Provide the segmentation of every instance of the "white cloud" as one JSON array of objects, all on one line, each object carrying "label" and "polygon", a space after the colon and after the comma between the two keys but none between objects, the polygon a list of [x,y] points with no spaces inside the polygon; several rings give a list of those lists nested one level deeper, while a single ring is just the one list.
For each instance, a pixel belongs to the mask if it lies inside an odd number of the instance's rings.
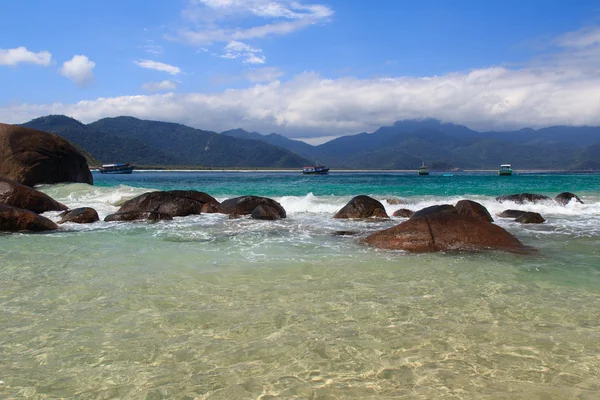
[{"label": "white cloud", "polygon": [[21,63],[30,63],[45,66],[49,66],[52,60],[52,56],[50,52],[46,51],[42,51],[35,53],[30,51],[25,47],[21,46],[13,49],[0,49],[0,65],[14,66]]},{"label": "white cloud", "polygon": [[284,74],[279,68],[275,67],[264,67],[250,70],[246,72],[245,77],[251,82],[271,82],[284,75]]},{"label": "white cloud", "polygon": [[[71,104],[29,105],[25,104],[0,108],[0,120],[17,123],[45,114],[67,114],[88,123],[103,117],[124,115],[178,122],[200,128],[221,131],[237,127],[260,132],[277,132],[292,137],[313,138],[369,131],[401,119],[432,117],[484,130],[559,125],[600,125],[600,76],[597,72],[600,67],[600,47],[593,45],[577,49],[589,56],[572,59],[570,48],[548,58],[543,68],[535,65],[512,69],[498,66],[450,73],[445,75],[416,77],[401,76],[389,78],[361,79],[350,77],[327,79],[316,73],[303,73],[287,81],[265,79],[265,84],[256,83],[249,87],[214,93],[161,94],[104,98]],[[273,69],[272,77],[280,73]],[[255,82],[263,81],[256,77]]]},{"label": "white cloud", "polygon": [[150,92],[171,91],[176,89],[177,87],[177,82],[168,80],[164,80],[160,82],[148,82],[143,84],[142,87],[145,90]]},{"label": "white cloud", "polygon": [[94,76],[92,71],[95,66],[95,63],[89,60],[87,56],[83,55],[76,55],[70,60],[65,62],[60,70],[61,75],[73,81],[77,86],[84,87],[93,82]]},{"label": "white cloud", "polygon": [[181,71],[179,67],[174,66],[160,62],[149,60],[141,60],[139,61],[134,61],[135,64],[143,68],[150,69],[158,70],[159,71],[166,72],[172,75],[178,75]]},{"label": "white cloud", "polygon": [[256,53],[262,52],[262,49],[254,48],[247,44],[237,41],[233,41],[228,43],[224,50],[226,52],[220,57],[224,58],[231,59],[243,58],[243,63],[254,64],[263,64],[265,61],[265,57]]},{"label": "white cloud", "polygon": [[148,53],[154,55],[159,55],[163,54],[163,47],[157,44],[152,40],[147,40],[145,44],[139,47]]}]

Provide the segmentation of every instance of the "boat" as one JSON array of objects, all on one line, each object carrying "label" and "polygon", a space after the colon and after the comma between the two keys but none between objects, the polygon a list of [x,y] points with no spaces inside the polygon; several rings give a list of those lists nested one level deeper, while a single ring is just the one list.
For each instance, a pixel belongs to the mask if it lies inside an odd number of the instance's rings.
[{"label": "boat", "polygon": [[511,164],[502,164],[500,167],[499,171],[498,169],[498,175],[501,176],[511,176],[513,173],[513,171],[511,167]]},{"label": "boat", "polygon": [[428,167],[423,163],[422,162],[422,166],[419,167],[418,171],[418,175],[429,175]]},{"label": "boat", "polygon": [[326,167],[317,163],[316,165],[310,166],[304,166],[302,169],[302,174],[309,175],[327,175],[330,169]]},{"label": "boat", "polygon": [[131,174],[135,166],[132,165],[128,163],[124,163],[126,164],[106,164],[102,165],[99,169],[99,172],[103,174]]}]

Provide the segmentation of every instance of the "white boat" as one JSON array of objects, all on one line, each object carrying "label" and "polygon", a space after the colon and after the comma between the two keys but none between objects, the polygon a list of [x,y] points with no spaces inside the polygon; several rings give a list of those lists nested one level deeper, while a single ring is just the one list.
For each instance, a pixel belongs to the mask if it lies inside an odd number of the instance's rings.
[{"label": "white boat", "polygon": [[99,169],[99,172],[103,174],[131,174],[135,166],[132,165],[128,163],[124,164],[106,164],[102,165]]}]

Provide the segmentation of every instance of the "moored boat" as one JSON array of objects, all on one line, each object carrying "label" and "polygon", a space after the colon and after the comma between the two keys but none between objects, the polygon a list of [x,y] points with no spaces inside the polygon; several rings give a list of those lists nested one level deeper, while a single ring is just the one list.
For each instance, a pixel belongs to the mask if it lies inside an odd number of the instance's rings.
[{"label": "moored boat", "polygon": [[419,167],[418,171],[418,175],[429,175],[428,167],[423,163],[422,166]]},{"label": "moored boat", "polygon": [[310,166],[304,166],[302,169],[302,174],[311,175],[324,175],[328,174],[329,170],[330,169],[322,165],[318,165]]},{"label": "moored boat", "polygon": [[102,165],[99,169],[99,172],[103,174],[131,174],[135,166],[132,165],[128,163],[124,163],[126,164],[106,164]]},{"label": "moored boat", "polygon": [[511,164],[502,164],[499,169],[498,174],[500,176],[508,176],[512,175],[513,171],[511,167]]}]

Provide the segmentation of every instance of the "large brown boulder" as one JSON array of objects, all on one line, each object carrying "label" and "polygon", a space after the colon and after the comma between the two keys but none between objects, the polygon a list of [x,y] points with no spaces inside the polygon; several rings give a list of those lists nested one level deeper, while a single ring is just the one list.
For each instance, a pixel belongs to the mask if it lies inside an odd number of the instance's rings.
[{"label": "large brown boulder", "polygon": [[222,213],[233,215],[250,215],[259,205],[268,206],[276,210],[280,218],[286,218],[286,210],[277,202],[269,198],[257,196],[244,196],[225,200],[220,205]]},{"label": "large brown boulder", "polygon": [[494,221],[488,210],[482,205],[474,201],[468,200],[460,200],[455,207],[458,213],[460,214],[472,216],[488,222],[492,222]]},{"label": "large brown boulder", "polygon": [[0,123],[0,176],[10,179],[28,186],[33,186],[37,184],[48,184],[64,182],[77,182],[93,184],[93,179],[85,157],[68,141],[56,135],[28,128]]},{"label": "large brown boulder", "polygon": [[389,219],[384,207],[381,202],[368,196],[363,195],[359,195],[350,200],[345,206],[334,215],[334,218],[338,219],[357,218],[378,218]]},{"label": "large brown boulder", "polygon": [[251,216],[252,219],[265,220],[276,220],[281,219],[280,212],[276,209],[267,205],[259,205],[252,211]]},{"label": "large brown boulder", "polygon": [[204,203],[188,197],[180,197],[175,193],[159,191],[145,193],[123,203],[118,212],[139,211],[149,211],[168,214],[174,217],[200,214]]},{"label": "large brown boulder", "polygon": [[583,201],[576,195],[572,193],[568,192],[562,192],[555,197],[555,200],[559,203],[565,205],[569,203],[572,199],[575,199],[575,202],[583,204]]},{"label": "large brown boulder", "polygon": [[500,202],[509,201],[519,204],[528,203],[534,203],[551,200],[551,198],[543,195],[527,193],[522,193],[518,194],[514,194],[501,196],[496,197],[496,200]]},{"label": "large brown boulder", "polygon": [[405,208],[397,210],[393,213],[393,217],[395,217],[410,218],[413,214],[414,216],[414,211],[407,209],[403,209]]},{"label": "large brown boulder", "polygon": [[32,231],[36,232],[54,230],[58,229],[58,226],[50,220],[31,211],[3,204],[0,204],[0,231],[11,232],[28,231]]},{"label": "large brown boulder", "polygon": [[78,208],[68,211],[66,211],[60,214],[61,219],[58,224],[62,224],[66,222],[85,224],[88,223],[93,223],[99,221],[99,217],[96,210],[92,208],[88,207],[81,207],[83,208]]},{"label": "large brown boulder", "polygon": [[505,210],[497,215],[498,217],[503,218],[518,218],[522,215],[526,213],[527,211],[508,209],[510,210]]},{"label": "large brown boulder", "polygon": [[151,211],[127,211],[123,212],[119,212],[106,216],[104,220],[106,222],[122,222],[144,220],[151,221],[168,220],[172,220],[173,218],[170,214],[162,213]]},{"label": "large brown boulder", "polygon": [[545,220],[541,215],[541,214],[534,212],[526,212],[521,215],[514,220],[517,222],[519,222],[523,224],[537,224],[545,222]]},{"label": "large brown boulder", "polygon": [[426,216],[437,214],[455,214],[459,211],[452,205],[445,204],[441,205],[435,205],[424,208],[415,212],[410,218],[413,219],[421,217]]},{"label": "large brown boulder", "polygon": [[489,222],[470,216],[452,213],[442,213],[411,219],[391,228],[371,234],[363,240],[366,244],[382,249],[403,250],[411,252],[431,252],[455,250],[502,250],[521,251],[525,249],[522,243],[511,234],[502,228]]},{"label": "large brown boulder", "polygon": [[198,191],[190,190],[172,190],[167,192],[179,197],[187,198],[196,201],[203,203],[201,213],[218,213],[220,209],[220,202],[210,195],[206,193]]},{"label": "large brown boulder", "polygon": [[48,211],[63,211],[68,209],[68,207],[54,200],[47,195],[30,187],[18,183],[9,179],[3,178],[0,177],[0,204],[4,204],[15,207],[28,210],[39,214]]}]

